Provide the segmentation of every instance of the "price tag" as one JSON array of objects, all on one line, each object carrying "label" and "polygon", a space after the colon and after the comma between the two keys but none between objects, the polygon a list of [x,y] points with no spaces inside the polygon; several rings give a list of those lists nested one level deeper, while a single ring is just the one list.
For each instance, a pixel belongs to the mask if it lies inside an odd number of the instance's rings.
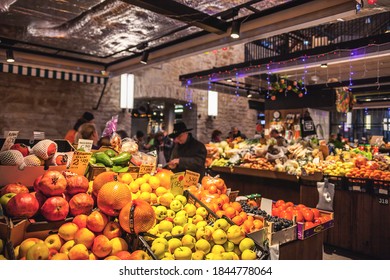
[{"label": "price tag", "polygon": [[41,140],[45,139],[45,132],[35,131],[33,133],[33,139],[36,140]]},{"label": "price tag", "polygon": [[383,189],[379,188],[378,192],[380,193],[378,194],[383,194],[388,195],[388,190],[387,189]]},{"label": "price tag", "polygon": [[178,172],[171,176],[171,193],[175,196],[179,194],[183,194],[183,184],[185,173],[186,172]]},{"label": "price tag", "polygon": [[8,132],[5,138],[6,138],[2,147],[1,151],[9,150],[13,144],[14,144],[19,132],[20,131],[8,131]]},{"label": "price tag", "polygon": [[139,168],[139,174],[138,176],[140,177],[144,175],[145,174],[149,174],[153,173],[153,172],[155,168],[155,166],[154,165],[150,165],[142,164]]},{"label": "price tag", "polygon": [[188,187],[193,185],[197,186],[200,176],[200,174],[189,170],[186,170],[183,182],[183,187]]},{"label": "price tag", "polygon": [[361,187],[359,186],[352,186],[352,190],[355,191],[359,191],[360,192],[361,191]]},{"label": "price tag", "polygon": [[93,153],[89,152],[75,151],[73,155],[71,163],[69,169],[69,171],[76,173],[80,175],[84,175],[88,166],[90,158],[91,158],[92,154]]},{"label": "price tag", "polygon": [[260,206],[261,210],[266,211],[270,216],[272,213],[272,201],[271,199],[263,198],[262,197]]},{"label": "price tag", "polygon": [[93,144],[93,140],[81,139],[79,139],[77,147],[77,150],[86,152],[90,152],[92,149]]},{"label": "price tag", "polygon": [[379,204],[385,205],[389,205],[389,199],[387,198],[379,198]]}]

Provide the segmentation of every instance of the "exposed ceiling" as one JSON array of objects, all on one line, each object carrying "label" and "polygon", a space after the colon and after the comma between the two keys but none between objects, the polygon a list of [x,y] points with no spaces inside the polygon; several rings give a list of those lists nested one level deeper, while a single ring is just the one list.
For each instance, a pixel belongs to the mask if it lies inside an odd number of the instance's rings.
[{"label": "exposed ceiling", "polygon": [[[4,59],[6,49],[12,48],[19,64],[66,68],[86,72],[98,72],[105,69],[113,76],[145,67],[138,62],[144,50],[150,52],[148,65],[201,52],[223,46],[238,44],[307,26],[311,26],[339,18],[346,18],[354,16],[356,1],[350,0],[278,0],[199,0],[195,1],[183,0],[166,0],[162,1],[148,0],[27,0],[0,0],[0,50],[0,60]],[[237,41],[229,37],[233,18],[241,22],[241,37]],[[371,7],[370,11],[381,10],[388,5],[389,0],[378,0],[376,5]]]}]

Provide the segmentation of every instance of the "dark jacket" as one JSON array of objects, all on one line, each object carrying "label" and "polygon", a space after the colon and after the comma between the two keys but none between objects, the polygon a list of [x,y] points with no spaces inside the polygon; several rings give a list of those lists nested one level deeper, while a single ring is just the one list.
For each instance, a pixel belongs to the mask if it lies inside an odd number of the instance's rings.
[{"label": "dark jacket", "polygon": [[180,160],[179,164],[176,168],[172,170],[174,173],[189,170],[199,173],[201,179],[205,174],[205,163],[207,152],[205,145],[199,141],[194,138],[191,133],[189,133],[187,141],[182,145],[175,143],[171,156],[171,159],[179,158]]}]

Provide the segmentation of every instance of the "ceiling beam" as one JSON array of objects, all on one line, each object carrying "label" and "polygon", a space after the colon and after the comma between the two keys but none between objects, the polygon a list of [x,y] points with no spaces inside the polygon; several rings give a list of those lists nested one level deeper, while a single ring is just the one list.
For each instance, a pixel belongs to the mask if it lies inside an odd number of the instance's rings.
[{"label": "ceiling beam", "polygon": [[162,5],[161,1],[149,0],[122,0],[122,1],[132,5],[140,7],[161,15],[180,21],[184,22],[190,25],[199,27],[208,32],[218,34],[223,34],[227,31],[229,24],[226,22],[195,9],[175,1],[171,0],[164,0]]},{"label": "ceiling beam", "polygon": [[224,34],[220,35],[216,34],[209,34],[186,41],[167,48],[160,49],[150,53],[148,64],[146,67],[139,63],[140,57],[134,57],[114,64],[107,68],[114,76],[124,73],[138,70],[175,59],[182,58],[198,54],[218,48],[242,44],[256,40],[271,37],[276,35],[325,23],[341,18],[355,15],[355,8],[351,0],[315,0],[309,2],[305,1],[303,4],[293,1],[290,7],[286,7],[277,12],[271,13],[260,18],[245,21],[241,26],[241,35],[239,39],[235,40]]}]

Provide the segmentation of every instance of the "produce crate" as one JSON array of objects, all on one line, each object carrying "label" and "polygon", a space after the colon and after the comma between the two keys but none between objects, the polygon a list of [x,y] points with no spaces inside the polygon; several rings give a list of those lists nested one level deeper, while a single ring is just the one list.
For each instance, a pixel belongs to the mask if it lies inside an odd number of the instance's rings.
[{"label": "produce crate", "polygon": [[96,166],[94,166],[90,164],[88,166],[87,174],[86,174],[89,181],[93,181],[95,177],[101,173],[105,172],[106,171],[110,169],[106,167]]},{"label": "produce crate", "polygon": [[349,191],[353,191],[365,193],[370,193],[372,190],[372,180],[364,178],[358,178],[346,177],[346,181],[348,188]]},{"label": "produce crate", "polygon": [[329,228],[334,227],[334,216],[333,212],[326,211],[322,210],[320,210],[320,215],[323,216],[329,216],[331,219],[325,222],[313,227],[307,228],[305,228],[305,223],[303,222],[298,222],[297,225],[297,237],[299,240],[303,240],[312,236]]},{"label": "produce crate", "polygon": [[237,201],[236,200],[236,199],[239,193],[239,190],[233,190],[235,191],[230,190],[228,193],[230,203],[231,202]]},{"label": "produce crate", "polygon": [[372,189],[374,194],[389,196],[390,194],[390,181],[378,180],[373,180],[372,183]]},{"label": "produce crate", "polygon": [[183,193],[183,194],[187,199],[187,203],[191,203],[195,205],[197,208],[202,207],[203,207],[207,210],[208,214],[205,220],[212,223],[219,218],[214,212],[201,201],[198,199],[192,194],[187,190],[186,189]]}]

